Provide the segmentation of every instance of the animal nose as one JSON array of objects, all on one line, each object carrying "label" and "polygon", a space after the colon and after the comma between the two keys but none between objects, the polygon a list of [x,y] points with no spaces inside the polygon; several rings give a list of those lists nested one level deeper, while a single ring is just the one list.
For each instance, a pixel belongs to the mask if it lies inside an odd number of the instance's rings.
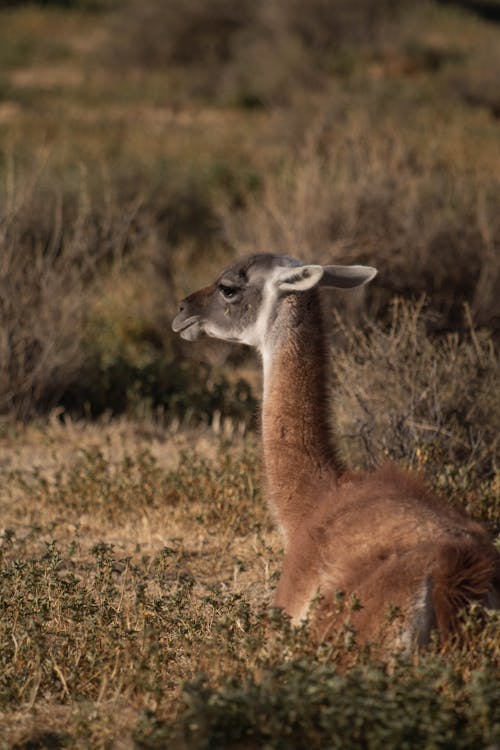
[{"label": "animal nose", "polygon": [[185,310],[186,304],[185,306],[185,301],[181,301],[179,304],[179,311],[182,312]]}]

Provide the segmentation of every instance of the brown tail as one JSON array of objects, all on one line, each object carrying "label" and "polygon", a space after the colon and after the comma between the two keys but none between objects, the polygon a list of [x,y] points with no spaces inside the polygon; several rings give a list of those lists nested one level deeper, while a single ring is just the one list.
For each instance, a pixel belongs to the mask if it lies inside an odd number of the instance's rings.
[{"label": "brown tail", "polygon": [[458,629],[460,612],[472,602],[486,603],[488,598],[500,583],[500,555],[492,545],[481,545],[476,542],[464,541],[442,547],[432,575],[433,583],[432,599],[437,626],[441,637],[445,639]]}]

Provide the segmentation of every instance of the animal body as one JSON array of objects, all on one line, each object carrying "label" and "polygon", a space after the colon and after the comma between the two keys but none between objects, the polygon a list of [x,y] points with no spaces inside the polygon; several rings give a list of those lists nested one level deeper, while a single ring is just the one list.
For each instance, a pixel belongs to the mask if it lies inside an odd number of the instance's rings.
[{"label": "animal body", "polygon": [[[349,615],[361,641],[376,640],[384,632],[407,647],[426,644],[435,628],[444,640],[457,631],[460,611],[473,600],[491,608],[500,608],[500,557],[484,528],[441,500],[412,475],[389,466],[371,473],[349,473],[343,464],[329,417],[330,395],[328,371],[328,355],[320,297],[320,287],[352,288],[366,284],[377,274],[373,267],[306,265],[286,255],[260,254],[242,259],[222,272],[214,283],[185,298],[172,325],[189,342],[202,334],[258,348],[263,364],[262,440],[268,502],[283,535],[285,552],[281,577],[274,600],[297,624],[310,613],[311,627],[318,638],[328,640],[346,615],[338,613],[336,594],[339,590],[358,596],[362,607]],[[400,614],[397,636],[386,629],[388,607],[393,606]]]}]

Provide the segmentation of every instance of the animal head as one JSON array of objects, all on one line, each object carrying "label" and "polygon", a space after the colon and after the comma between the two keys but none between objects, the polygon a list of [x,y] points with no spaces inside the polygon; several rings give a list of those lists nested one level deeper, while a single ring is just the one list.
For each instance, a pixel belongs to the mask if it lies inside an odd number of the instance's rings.
[{"label": "animal head", "polygon": [[352,288],[361,286],[373,279],[377,272],[375,268],[365,266],[319,265],[304,264],[289,256],[274,254],[258,254],[239,260],[221,273],[214,283],[190,295],[181,302],[179,312],[172,324],[173,331],[180,333],[181,337],[190,341],[196,340],[202,333],[226,341],[246,344],[262,350],[284,299],[291,294],[303,294],[316,287]]}]

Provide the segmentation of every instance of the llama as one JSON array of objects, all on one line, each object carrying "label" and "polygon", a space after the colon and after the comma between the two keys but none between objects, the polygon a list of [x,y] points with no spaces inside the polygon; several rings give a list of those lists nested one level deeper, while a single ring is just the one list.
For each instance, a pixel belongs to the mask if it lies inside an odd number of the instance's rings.
[{"label": "llama", "polygon": [[[296,625],[308,617],[315,636],[322,640],[332,637],[345,615],[339,614],[335,595],[339,590],[358,597],[362,607],[348,614],[360,642],[391,638],[409,648],[427,644],[434,629],[444,642],[458,631],[460,610],[474,600],[490,608],[500,608],[500,557],[483,527],[441,501],[413,475],[389,466],[370,473],[349,473],[344,466],[329,417],[328,352],[320,300],[320,287],[351,288],[362,286],[373,279],[377,270],[366,266],[306,265],[286,255],[259,254],[244,258],[222,272],[215,283],[192,294],[183,301],[171,327],[190,342],[202,335],[257,347],[263,362],[262,438],[268,502],[284,539],[283,571],[274,598],[275,605],[283,609]],[[387,612],[390,605],[400,613],[398,630],[388,631]]]}]

